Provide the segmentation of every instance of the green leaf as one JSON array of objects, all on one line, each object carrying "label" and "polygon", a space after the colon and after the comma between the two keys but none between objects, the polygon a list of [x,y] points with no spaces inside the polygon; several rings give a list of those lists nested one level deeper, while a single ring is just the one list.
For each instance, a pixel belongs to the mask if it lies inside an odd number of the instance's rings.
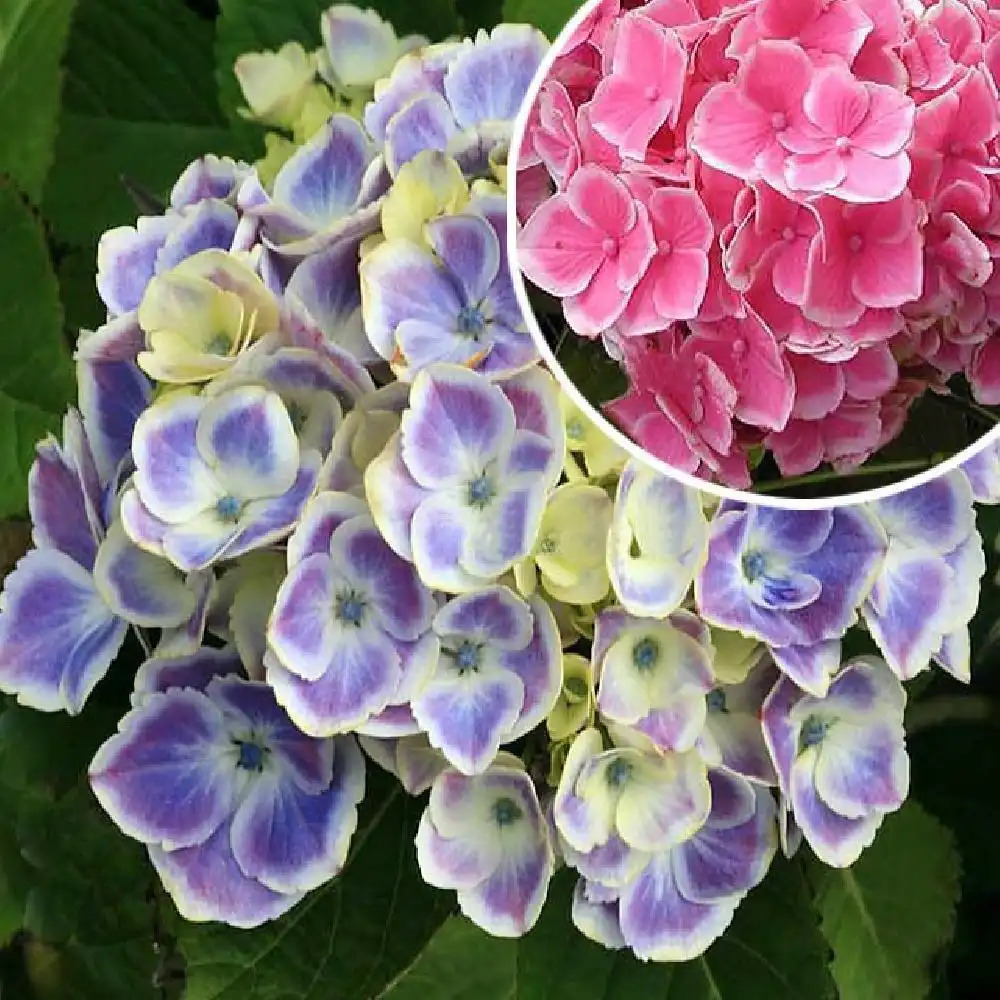
[{"label": "green leaf", "polygon": [[503,15],[503,0],[456,0],[456,7],[465,33],[470,34],[481,28],[488,30],[504,20]]},{"label": "green leaf", "polygon": [[533,24],[542,30],[550,40],[554,41],[568,22],[580,10],[579,0],[505,0],[503,11],[504,20],[508,22],[521,22]]},{"label": "green leaf", "polygon": [[75,0],[6,0],[0,7],[0,136],[0,175],[7,174],[36,202],[40,200],[45,179],[51,164],[60,102],[60,62],[65,46]]},{"label": "green leaf", "polygon": [[0,231],[3,235],[5,251],[4,267],[0,268],[0,454],[0,518],[23,512],[26,500],[26,476],[32,462],[36,440],[59,427],[59,416],[74,393],[74,374],[64,337],[58,286],[50,262],[43,230],[38,220],[12,187],[0,183]]},{"label": "green leaf", "polygon": [[214,83],[214,26],[174,0],[80,0],[67,52],[62,119],[56,145],[56,160],[46,185],[44,207],[60,238],[74,245],[91,246],[106,228],[131,221],[138,214],[121,180],[123,174],[151,192],[165,193],[188,162],[205,153],[238,154],[245,152],[226,125],[218,105]]},{"label": "green leaf", "polygon": [[[221,15],[219,20],[216,49],[217,73],[220,101],[225,112],[236,122],[242,121],[237,110],[245,104],[233,70],[236,58],[246,52],[278,49],[287,42],[297,41],[310,51],[321,45],[320,16],[332,4],[327,0],[220,0]],[[374,9],[394,26],[399,35],[418,33],[436,41],[458,32],[460,27],[454,0],[365,0],[360,6]]]},{"label": "green leaf", "polygon": [[611,952],[583,938],[569,920],[569,897],[576,875],[564,870],[554,880],[548,902],[536,928],[521,942],[519,950],[517,1000],[747,1000],[824,1000],[832,995],[832,983],[826,968],[827,949],[812,912],[804,878],[798,866],[779,857],[764,882],[743,901],[729,930],[700,959],[677,965],[640,962],[627,952]]},{"label": "green leaf", "polygon": [[832,971],[842,1000],[920,1000],[930,993],[932,964],[952,938],[959,891],[960,862],[950,832],[912,801],[886,820],[874,843],[851,869],[837,870],[816,863],[811,869],[823,931],[833,951]]},{"label": "green leaf", "polygon": [[514,940],[493,938],[464,918],[455,916],[447,919],[415,961],[378,995],[374,1000],[495,1000],[515,997],[518,945]]},{"label": "green leaf", "polygon": [[81,716],[48,715],[11,705],[0,713],[0,874],[0,942],[17,930],[26,934],[25,962],[40,1000],[90,1000],[97,996],[110,1000],[156,1000],[152,979],[158,961],[154,950],[154,909],[146,896],[154,878],[142,847],[115,828],[98,806],[84,778],[86,766],[100,742],[114,731],[117,713],[89,706]]},{"label": "green leaf", "polygon": [[417,870],[413,839],[423,804],[405,797],[394,781],[369,768],[367,795],[347,866],[340,877],[312,893],[285,917],[253,931],[236,930],[218,925],[181,924],[178,941],[187,963],[188,985],[184,1000],[367,1000],[378,993],[418,956],[453,906],[453,897],[426,886]]}]

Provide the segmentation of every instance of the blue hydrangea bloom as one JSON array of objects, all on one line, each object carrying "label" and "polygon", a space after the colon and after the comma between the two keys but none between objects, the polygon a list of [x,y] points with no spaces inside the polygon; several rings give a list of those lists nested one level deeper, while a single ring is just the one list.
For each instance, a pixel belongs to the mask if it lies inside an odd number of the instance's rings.
[{"label": "blue hydrangea bloom", "polygon": [[254,927],[287,911],[307,892],[333,877],[344,863],[364,789],[364,760],[352,736],[317,741],[294,727],[266,685],[229,675],[213,677],[202,687],[188,686],[149,691],[123,719],[118,730],[98,751],[90,767],[90,781],[99,802],[123,831],[146,845],[153,864],[183,917],[193,920],[219,920],[238,927]]}]

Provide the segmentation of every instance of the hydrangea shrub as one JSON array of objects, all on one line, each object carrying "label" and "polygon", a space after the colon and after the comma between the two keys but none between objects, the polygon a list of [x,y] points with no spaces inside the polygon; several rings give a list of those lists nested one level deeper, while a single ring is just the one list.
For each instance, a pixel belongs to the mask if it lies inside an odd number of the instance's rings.
[{"label": "hydrangea shrub", "polygon": [[[39,446],[27,481],[33,545],[5,579],[0,600],[0,691],[31,711],[79,716],[126,672],[131,703],[90,760],[87,781],[99,807],[143,851],[183,920],[286,935],[366,840],[358,818],[387,772],[419,816],[410,850],[423,880],[490,937],[519,939],[538,927],[553,879],[572,879],[568,916],[581,937],[649,963],[681,963],[705,955],[784,856],[817,858],[825,873],[855,865],[910,794],[906,704],[935,668],[966,684],[973,675],[969,632],[987,563],[974,505],[1000,504],[1000,447],[922,487],[879,502],[810,512],[716,501],[627,458],[564,394],[540,362],[515,301],[506,245],[507,155],[513,120],[548,47],[537,29],[516,23],[443,44],[403,37],[375,13],[339,5],[323,15],[320,53],[291,44],[237,63],[249,115],[275,129],[257,165],[206,154],[182,172],[163,211],[106,233],[98,248],[97,283],[108,321],[80,335],[75,356],[79,402]],[[128,673],[126,643],[143,650],[141,666]],[[630,142],[647,123],[622,121]]]}]

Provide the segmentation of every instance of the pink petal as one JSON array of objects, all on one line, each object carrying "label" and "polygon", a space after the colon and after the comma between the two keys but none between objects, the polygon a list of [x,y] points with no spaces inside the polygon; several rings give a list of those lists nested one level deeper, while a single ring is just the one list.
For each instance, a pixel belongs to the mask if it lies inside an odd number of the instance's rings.
[{"label": "pink petal", "polygon": [[879,203],[892,200],[904,192],[911,173],[910,159],[904,151],[889,158],[881,158],[861,149],[853,149],[844,160],[846,175],[836,191],[836,195],[846,201],[857,203]]},{"label": "pink petal", "polygon": [[824,152],[795,154],[786,161],[784,167],[784,178],[789,188],[795,191],[818,192],[832,192],[840,186],[847,176],[847,168],[844,156],[834,149]]},{"label": "pink petal", "polygon": [[733,84],[720,84],[708,93],[698,106],[693,119],[690,141],[691,146],[705,162],[719,170],[746,179],[754,175],[758,155],[774,142],[774,133],[769,114],[750,102]]},{"label": "pink petal", "polygon": [[607,169],[587,163],[575,173],[567,185],[566,196],[574,212],[585,224],[593,227],[610,237],[620,237],[632,229],[636,222],[637,208],[635,200],[624,183]]},{"label": "pink petal", "polygon": [[795,379],[795,400],[792,412],[793,417],[808,420],[817,420],[836,409],[844,397],[846,384],[842,366],[831,364],[816,360],[806,355],[790,355],[789,359]]},{"label": "pink petal", "polygon": [[904,149],[912,136],[916,111],[913,99],[889,86],[868,85],[871,102],[868,116],[853,136],[854,144],[873,154],[881,156],[892,156]]},{"label": "pink petal", "polygon": [[601,244],[603,236],[595,227],[581,220],[575,213],[565,195],[555,195],[545,202],[532,214],[518,237],[518,261],[523,272],[532,282],[554,295],[564,296],[576,294],[585,289],[604,260]]},{"label": "pink petal", "polygon": [[898,366],[890,348],[885,344],[879,344],[862,350],[852,359],[841,365],[847,391],[856,400],[871,400],[880,399],[894,388],[899,378]]},{"label": "pink petal", "polygon": [[832,139],[853,136],[868,115],[871,102],[869,91],[844,66],[832,66],[816,73],[803,99],[803,108],[810,121],[824,131]]},{"label": "pink petal", "polygon": [[696,316],[704,298],[708,283],[709,271],[708,256],[699,250],[687,250],[658,255],[650,266],[650,275],[653,281],[653,301],[657,312],[662,318],[664,327],[669,321],[691,319]]},{"label": "pink petal", "polygon": [[983,405],[1000,405],[1000,338],[992,337],[977,348],[967,374],[976,400]]},{"label": "pink petal", "polygon": [[698,250],[707,253],[712,244],[713,226],[707,210],[696,192],[690,189],[660,188],[653,193],[648,204],[654,234],[657,241],[668,240],[676,250]]},{"label": "pink petal", "polygon": [[878,244],[866,250],[854,270],[850,288],[859,301],[872,308],[900,306],[919,297],[922,286],[922,235],[915,230],[899,244]]}]

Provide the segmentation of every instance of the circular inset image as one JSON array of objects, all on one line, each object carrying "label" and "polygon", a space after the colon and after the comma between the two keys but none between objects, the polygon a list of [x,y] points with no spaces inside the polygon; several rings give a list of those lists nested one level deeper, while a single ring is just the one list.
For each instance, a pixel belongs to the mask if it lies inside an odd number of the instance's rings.
[{"label": "circular inset image", "polygon": [[517,293],[544,358],[569,391],[615,439],[685,482],[726,495],[777,503],[855,502],[924,482],[970,457],[1000,435],[1000,117],[995,61],[984,46],[956,48],[948,39],[958,28],[918,6],[864,0],[738,3],[727,0],[601,0],[585,5],[560,36],[538,74],[515,131],[510,154],[510,254]]}]

